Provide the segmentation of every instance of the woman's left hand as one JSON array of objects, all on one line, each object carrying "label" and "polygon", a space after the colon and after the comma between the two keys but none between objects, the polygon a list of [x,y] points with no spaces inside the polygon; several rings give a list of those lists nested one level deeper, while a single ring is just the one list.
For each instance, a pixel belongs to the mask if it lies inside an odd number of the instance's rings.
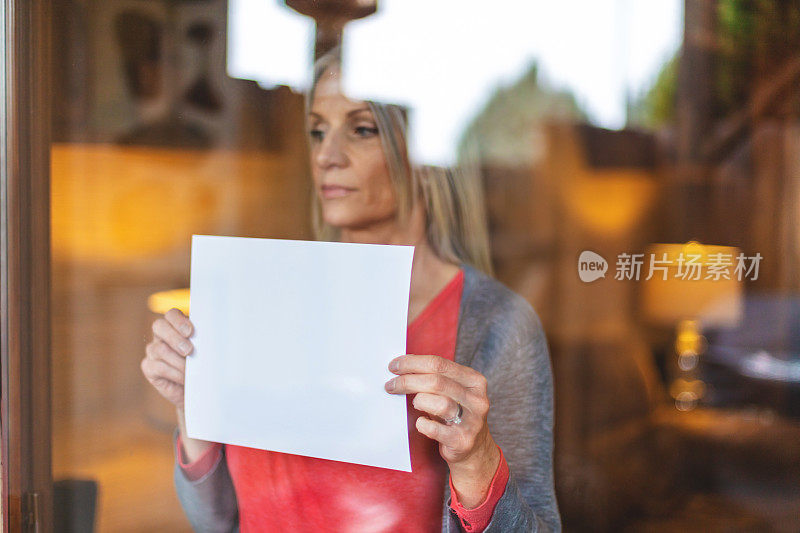
[{"label": "woman's left hand", "polygon": [[[430,418],[422,416],[416,419],[416,428],[423,434],[439,442],[440,454],[449,466],[454,487],[458,492],[460,502],[466,507],[479,504],[487,492],[500,460],[500,452],[488,429],[487,418],[490,406],[487,391],[487,380],[481,373],[471,368],[436,355],[404,355],[394,359],[389,365],[389,371],[399,375],[386,383],[386,391],[392,394],[415,394],[412,403],[415,408],[429,414]],[[453,419],[457,414],[461,405],[461,423],[448,425],[444,420]]]}]

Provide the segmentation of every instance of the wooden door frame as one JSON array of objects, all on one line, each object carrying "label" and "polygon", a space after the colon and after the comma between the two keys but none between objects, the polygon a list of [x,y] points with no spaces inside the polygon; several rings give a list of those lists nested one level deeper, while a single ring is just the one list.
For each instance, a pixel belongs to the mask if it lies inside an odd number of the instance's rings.
[{"label": "wooden door frame", "polygon": [[51,6],[47,0],[0,0],[0,38],[4,46],[0,61],[0,89],[4,106],[0,124],[0,280],[0,426],[2,453],[2,493],[3,531],[52,531],[51,415],[50,394],[50,119],[50,91],[59,90],[50,83]]}]

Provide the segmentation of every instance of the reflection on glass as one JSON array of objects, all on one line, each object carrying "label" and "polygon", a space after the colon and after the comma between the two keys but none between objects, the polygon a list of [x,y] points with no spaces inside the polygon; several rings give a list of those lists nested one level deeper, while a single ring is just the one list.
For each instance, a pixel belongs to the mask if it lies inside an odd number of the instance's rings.
[{"label": "reflection on glass", "polygon": [[[348,3],[367,10],[360,20],[333,3],[238,0],[115,2],[59,2],[53,28],[53,144],[51,148],[53,355],[53,464],[59,517],[94,523],[98,531],[190,531],[172,485],[174,411],[144,382],[139,367],[153,318],[183,300],[189,281],[189,244],[192,233],[302,239],[313,236],[303,86],[314,54],[342,43],[343,68],[389,87],[360,86],[414,119],[421,163],[457,162],[479,173],[485,193],[495,276],[534,304],[548,333],[556,383],[556,487],[565,530],[798,530],[800,450],[800,156],[800,69],[796,59],[800,33],[798,2],[605,1],[548,5],[408,2]],[[760,257],[759,270],[708,278],[682,283],[671,278],[678,266],[657,263],[680,253],[690,241],[722,247],[707,252]],[[587,250],[607,263],[606,276],[582,282],[578,258]],[[331,7],[330,20],[300,16],[316,4]]]}]

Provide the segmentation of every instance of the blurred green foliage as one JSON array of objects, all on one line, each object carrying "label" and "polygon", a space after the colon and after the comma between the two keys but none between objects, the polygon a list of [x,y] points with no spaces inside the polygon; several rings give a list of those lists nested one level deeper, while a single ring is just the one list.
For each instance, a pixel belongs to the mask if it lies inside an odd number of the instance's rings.
[{"label": "blurred green foliage", "polygon": [[654,84],[641,95],[630,103],[628,109],[628,126],[650,129],[656,129],[671,123],[675,115],[677,84],[677,75],[679,60],[679,54],[675,53],[662,67],[656,77]]},{"label": "blurred green foliage", "polygon": [[486,163],[517,166],[533,164],[542,149],[538,125],[547,119],[586,120],[586,115],[569,91],[551,88],[540,77],[537,64],[533,63],[523,75],[510,85],[498,87],[484,106],[466,127],[458,146],[459,160],[463,160],[468,150],[470,158],[477,156],[479,160]]}]

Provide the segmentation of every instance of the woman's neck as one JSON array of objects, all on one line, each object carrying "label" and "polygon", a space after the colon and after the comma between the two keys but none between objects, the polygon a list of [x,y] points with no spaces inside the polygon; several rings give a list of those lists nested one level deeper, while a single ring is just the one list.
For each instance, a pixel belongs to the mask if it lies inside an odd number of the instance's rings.
[{"label": "woman's neck", "polygon": [[409,245],[417,247],[427,243],[424,208],[417,202],[412,208],[407,223],[403,224],[399,223],[396,216],[389,217],[358,228],[342,228],[340,238],[342,242],[364,243],[372,244]]},{"label": "woman's neck", "polygon": [[407,224],[402,226],[393,219],[359,229],[342,228],[340,241],[377,244],[410,245],[415,247],[412,265],[412,272],[410,292],[409,322],[428,304],[458,271],[459,265],[442,260],[435,252],[428,241],[425,229],[424,217],[419,209],[414,209]]}]

